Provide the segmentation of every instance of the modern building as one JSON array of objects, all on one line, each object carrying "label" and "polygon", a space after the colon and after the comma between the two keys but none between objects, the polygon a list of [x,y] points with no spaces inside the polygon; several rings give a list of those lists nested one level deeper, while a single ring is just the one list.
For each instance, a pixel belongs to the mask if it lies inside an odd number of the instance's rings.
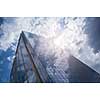
[{"label": "modern building", "polygon": [[16,52],[15,57],[13,64],[13,65],[10,78],[10,82],[23,82],[21,83],[26,82],[51,82],[51,81],[50,77],[49,77],[47,72],[44,67],[43,67],[41,63],[38,59],[28,40],[26,38],[24,34],[24,32],[22,32],[20,36]]},{"label": "modern building", "polygon": [[[43,67],[43,62],[42,64],[36,53],[32,47],[30,43],[26,37],[24,33],[26,32],[22,32],[19,39],[17,49],[15,54],[15,58],[14,59],[12,68],[10,78],[10,82],[18,83],[21,82],[21,83],[26,82],[37,82],[37,83],[39,82],[44,83],[59,82],[66,82],[66,78],[63,77],[63,75],[56,74],[51,78],[46,69],[44,65]],[[33,35],[29,33],[28,33],[28,35]],[[60,77],[57,76],[59,75]]]},{"label": "modern building", "polygon": [[[100,82],[100,74],[95,71],[88,66],[77,59],[75,57],[71,56],[69,57],[68,62],[69,67],[66,71],[60,70],[56,70],[52,68],[56,66],[52,66],[51,68],[52,72],[48,71],[46,65],[47,67],[47,63],[44,61],[43,57],[41,60],[40,58],[36,52],[32,47],[33,43],[30,43],[30,42],[27,37],[26,38],[25,32],[22,31],[22,32],[19,39],[16,51],[15,56],[13,63],[13,64],[10,77],[10,82],[15,83],[57,83],[61,83],[74,82],[72,83],[80,82],[78,83],[85,82]],[[31,37],[32,37],[30,33],[27,34]],[[36,39],[36,38],[37,37],[33,38]],[[52,59],[51,61],[53,61]]]},{"label": "modern building", "polygon": [[69,73],[69,82],[71,82],[74,83],[72,82],[79,83],[95,83],[100,82],[100,74],[91,68],[87,65],[82,62],[73,56],[70,56],[68,60],[69,60],[69,70],[68,68],[67,73]]}]

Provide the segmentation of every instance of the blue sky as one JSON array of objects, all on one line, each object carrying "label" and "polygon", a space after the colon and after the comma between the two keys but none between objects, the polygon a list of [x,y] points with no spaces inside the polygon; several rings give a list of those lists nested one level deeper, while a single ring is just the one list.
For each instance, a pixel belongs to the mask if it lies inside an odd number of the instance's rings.
[{"label": "blue sky", "polygon": [[[76,18],[66,17],[56,18],[51,18],[43,17],[45,18],[39,17],[16,17],[18,18],[10,17],[3,17],[5,18],[0,18],[0,82],[9,82],[9,77],[11,69],[14,56],[18,40],[19,37],[22,30],[25,31],[30,32],[34,34],[43,36],[44,37],[48,40],[49,44],[51,39],[54,39],[54,44],[56,45],[57,51],[57,55],[56,53],[57,59],[55,62],[56,65],[63,66],[62,64],[62,60],[66,58],[64,54],[61,58],[59,54],[61,51],[61,50],[65,51],[67,50],[68,51],[76,57],[93,68],[97,71],[100,72],[100,32],[100,18],[80,18],[74,17]],[[46,55],[49,54],[51,49],[53,49],[52,46],[52,44],[50,44],[49,47],[44,46],[44,48],[43,50],[41,47],[40,45],[40,50]],[[45,54],[44,49],[47,51]]]}]

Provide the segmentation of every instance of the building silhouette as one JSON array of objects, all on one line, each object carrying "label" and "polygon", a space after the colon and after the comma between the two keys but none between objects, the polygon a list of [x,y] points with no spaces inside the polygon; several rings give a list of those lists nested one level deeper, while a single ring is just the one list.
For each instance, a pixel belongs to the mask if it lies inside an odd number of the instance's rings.
[{"label": "building silhouette", "polygon": [[25,34],[26,33],[22,31],[22,32],[19,39],[15,55],[10,76],[10,82],[15,83],[55,83],[55,82],[59,83],[74,82],[74,83],[79,82],[79,83],[83,82],[100,82],[100,74],[95,71],[88,66],[77,59],[75,57],[71,56],[70,56],[68,61],[69,65],[69,67],[67,71],[58,70],[52,74],[51,73],[47,71],[45,62],[41,62],[43,61],[38,57],[36,52],[35,51],[32,47],[31,44]]},{"label": "building silhouette", "polygon": [[72,83],[74,82],[79,83],[95,83],[100,82],[100,74],[91,68],[87,65],[82,62],[73,56],[70,56],[68,60],[69,60],[69,69],[67,71],[69,74],[69,82],[73,82]]}]

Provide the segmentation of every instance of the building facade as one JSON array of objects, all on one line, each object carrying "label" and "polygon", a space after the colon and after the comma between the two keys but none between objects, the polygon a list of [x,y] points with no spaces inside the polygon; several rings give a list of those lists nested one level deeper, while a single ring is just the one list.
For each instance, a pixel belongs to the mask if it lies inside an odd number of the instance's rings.
[{"label": "building facade", "polygon": [[17,82],[15,83],[19,82],[17,83],[21,82],[23,83],[26,82],[51,82],[51,81],[50,77],[49,77],[47,72],[44,67],[43,67],[41,63],[38,59],[31,46],[29,42],[26,38],[24,32],[22,32],[20,36],[16,52],[14,62],[13,61],[13,66],[11,72],[10,78],[10,82]]},{"label": "building facade", "polygon": [[19,39],[15,55],[10,76],[10,82],[15,83],[57,83],[65,83],[70,82],[74,83],[79,82],[79,83],[94,82],[100,82],[100,74],[95,71],[88,66],[77,59],[75,57],[71,56],[69,57],[68,62],[69,67],[66,71],[60,70],[53,70],[53,67],[51,67],[53,71],[51,72],[47,70],[46,66],[48,66],[45,62],[43,58],[41,59],[38,57],[36,52],[33,48],[30,42],[27,37],[26,38],[25,32],[22,32]]},{"label": "building facade", "polygon": [[68,72],[69,74],[69,81],[73,83],[73,82],[80,83],[96,83],[100,82],[100,74],[93,69],[91,68],[87,65],[82,62],[73,56],[70,56],[68,60],[69,60],[69,69],[66,71],[70,71]]}]

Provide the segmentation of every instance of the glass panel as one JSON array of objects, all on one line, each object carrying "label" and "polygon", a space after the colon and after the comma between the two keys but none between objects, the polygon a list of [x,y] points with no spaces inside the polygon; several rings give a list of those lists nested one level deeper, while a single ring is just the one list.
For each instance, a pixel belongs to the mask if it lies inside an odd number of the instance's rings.
[{"label": "glass panel", "polygon": [[18,65],[17,70],[18,71],[20,71],[20,67]]},{"label": "glass panel", "polygon": [[25,71],[25,69],[22,63],[20,66],[20,70],[23,71]]},{"label": "glass panel", "polygon": [[22,57],[20,49],[18,51],[18,61],[19,65],[23,63]]},{"label": "glass panel", "polygon": [[24,83],[28,83],[28,80],[25,80]]},{"label": "glass panel", "polygon": [[11,80],[13,80],[13,75],[11,75]]},{"label": "glass panel", "polygon": [[30,69],[27,73],[29,82],[36,82],[36,78],[35,73],[31,70]]},{"label": "glass panel", "polygon": [[25,71],[17,71],[17,82],[24,82],[26,80],[26,76]]}]

